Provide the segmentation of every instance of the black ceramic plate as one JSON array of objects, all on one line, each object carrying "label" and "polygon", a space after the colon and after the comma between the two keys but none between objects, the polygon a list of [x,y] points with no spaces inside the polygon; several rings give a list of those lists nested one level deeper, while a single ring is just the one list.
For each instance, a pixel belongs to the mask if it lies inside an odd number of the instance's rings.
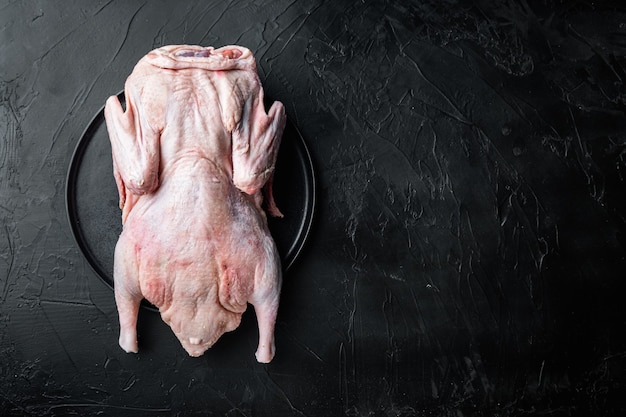
[{"label": "black ceramic plate", "polygon": [[[113,287],[113,262],[115,245],[122,230],[121,219],[121,212],[118,205],[118,194],[113,175],[111,149],[102,109],[93,119],[78,142],[71,161],[68,173],[66,192],[68,215],[72,231],[79,247],[94,270],[107,284]],[[304,140],[294,125],[288,119],[277,158],[274,179],[274,194],[277,205],[285,218],[268,218],[269,227],[279,251],[284,269],[291,267],[303,247],[311,225],[315,202],[315,180],[312,162]],[[123,100],[123,94],[119,94],[120,100]]]}]

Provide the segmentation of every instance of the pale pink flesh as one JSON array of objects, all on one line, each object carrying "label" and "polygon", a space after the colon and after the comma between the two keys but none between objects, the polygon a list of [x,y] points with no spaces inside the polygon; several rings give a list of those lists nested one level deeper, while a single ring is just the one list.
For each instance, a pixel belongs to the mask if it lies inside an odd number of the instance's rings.
[{"label": "pale pink flesh", "polygon": [[126,112],[116,97],[110,97],[104,108],[112,149],[115,179],[118,187],[124,228],[116,247],[114,266],[115,295],[120,321],[120,346],[127,352],[138,352],[136,325],[139,304],[144,297],[157,307],[188,353],[193,356],[202,355],[224,332],[236,329],[248,302],[254,306],[259,325],[259,346],[256,353],[258,362],[269,362],[274,356],[274,330],[281,284],[281,267],[275,244],[268,232],[261,193],[264,188],[270,215],[281,215],[273,200],[271,183],[277,152],[285,122],[284,107],[276,101],[266,114],[263,102],[263,91],[256,73],[256,65],[249,49],[233,46],[216,49],[183,45],[164,47],[151,52],[139,61],[125,86]]}]

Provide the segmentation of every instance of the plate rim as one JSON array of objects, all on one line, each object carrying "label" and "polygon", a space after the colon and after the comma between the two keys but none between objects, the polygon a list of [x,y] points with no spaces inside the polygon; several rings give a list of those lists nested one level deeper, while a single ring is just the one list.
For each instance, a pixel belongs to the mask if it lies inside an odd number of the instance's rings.
[{"label": "plate rim", "polygon": [[[76,200],[74,196],[77,186],[76,181],[79,164],[77,161],[81,160],[90,141],[85,139],[89,132],[104,123],[105,103],[90,119],[87,125],[82,131],[72,153],[66,175],[65,190],[66,216],[69,224],[72,237],[80,253],[92,270],[107,287],[114,289],[114,276],[109,280],[108,275],[94,259],[98,258],[91,251],[79,226],[80,220],[77,216]],[[310,190],[307,194],[303,218],[298,229],[297,237],[285,255],[285,259],[281,259],[282,270],[285,272],[291,269],[301,254],[309,237],[315,217],[317,204],[317,180],[312,156],[304,138],[295,124],[287,117],[288,127],[293,129],[298,138],[299,144],[294,145],[300,149],[302,158],[309,169],[305,169],[305,183]],[[124,90],[115,95],[120,101],[124,100]]]}]

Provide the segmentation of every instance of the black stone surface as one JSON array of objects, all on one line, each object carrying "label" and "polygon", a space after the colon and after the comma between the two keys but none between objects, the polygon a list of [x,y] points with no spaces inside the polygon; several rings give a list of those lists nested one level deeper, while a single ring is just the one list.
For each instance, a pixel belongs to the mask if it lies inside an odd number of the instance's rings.
[{"label": "black stone surface", "polygon": [[[444,0],[396,1],[93,1],[5,1],[0,4],[0,415],[207,416],[621,416],[626,414],[626,311],[624,307],[626,124],[626,6],[617,1]],[[253,311],[245,313],[240,328],[224,337],[201,358],[189,358],[158,314],[143,308],[139,318],[140,354],[126,354],[117,346],[118,324],[112,289],[95,274],[74,239],[67,216],[65,189],[74,148],[108,96],[119,92],[137,60],[156,46],[182,43],[209,45],[241,44],[254,51],[267,95],[283,103],[311,153],[317,181],[317,211],[307,243],[285,277],[276,331],[277,355],[269,366],[254,360],[257,332]]]}]

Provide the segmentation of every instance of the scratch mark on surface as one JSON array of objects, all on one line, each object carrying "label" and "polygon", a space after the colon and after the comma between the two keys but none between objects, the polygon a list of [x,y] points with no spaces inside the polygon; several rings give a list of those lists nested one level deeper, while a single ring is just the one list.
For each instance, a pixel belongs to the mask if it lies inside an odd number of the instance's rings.
[{"label": "scratch mark on surface", "polygon": [[2,302],[6,301],[8,295],[9,287],[9,279],[11,275],[13,269],[14,261],[14,250],[13,243],[11,239],[11,234],[9,231],[8,226],[5,222],[4,228],[6,233],[7,246],[8,250],[7,258],[8,264],[6,277],[3,281],[2,296]]},{"label": "scratch mark on surface", "polygon": [[[60,134],[64,129],[71,117],[74,113],[75,109],[79,107],[79,103],[82,104],[84,100],[79,101],[79,97],[82,96],[84,97],[84,88],[81,88],[78,92],[71,104],[67,112],[66,116],[63,120],[58,126],[52,136],[46,155],[47,157],[42,158],[39,168],[40,172],[44,168],[48,158],[52,156],[52,152],[59,138]],[[34,169],[31,173],[31,177],[34,173]]]},{"label": "scratch mark on surface", "polygon": [[93,16],[95,16],[102,12],[104,9],[112,3],[113,3],[113,0],[110,0],[105,3],[93,13]]},{"label": "scratch mark on surface", "polygon": [[287,404],[291,410],[302,416],[306,416],[301,410],[295,407],[282,388],[275,382],[266,369],[266,375],[268,379],[271,383],[271,386],[279,393],[280,397],[282,397]]},{"label": "scratch mark on surface", "polygon": [[[129,37],[130,31],[132,24],[138,15],[141,10],[146,6],[147,2],[143,2],[138,8],[131,17],[127,25],[125,33],[123,38],[121,42],[111,58],[109,60],[107,64],[104,68],[108,67],[115,59],[118,56]],[[100,75],[101,76],[102,72]]]},{"label": "scratch mark on surface", "polygon": [[[426,76],[422,69],[420,65],[417,61],[408,55],[406,56],[412,63],[415,68],[419,74],[429,85],[433,87],[442,98],[455,110],[456,114],[452,114],[452,113],[441,108],[438,108],[438,110],[454,119],[463,124],[467,125],[472,126],[473,124],[460,110],[456,104],[447,96],[441,88]],[[434,104],[430,104],[433,108],[437,108]]]},{"label": "scratch mark on surface", "polygon": [[[323,4],[319,4],[311,10],[307,10],[304,16],[300,22],[295,30],[293,30],[291,34],[283,44],[280,50],[272,57],[267,59],[267,61],[271,61],[275,57],[280,55],[292,41],[295,37],[297,35],[314,12],[320,8]],[[283,34],[291,27],[291,23],[285,27],[285,29],[278,33],[275,37],[276,40],[280,39],[282,34]],[[271,44],[269,48],[259,56],[258,61],[265,60],[265,56],[272,46],[276,41]],[[272,72],[273,69],[270,65],[269,71],[265,74],[265,78],[268,78]],[[286,11],[289,7],[289,6],[285,8]]]},{"label": "scratch mark on surface", "polygon": [[308,346],[307,345],[292,337],[287,333],[285,331],[283,334],[285,335],[296,344],[299,346],[320,362],[325,364],[325,362],[322,357],[321,357]]},{"label": "scratch mark on surface", "polygon": [[46,407],[50,411],[59,409],[74,408],[84,408],[105,409],[125,411],[140,412],[145,412],[152,413],[150,412],[164,413],[173,411],[171,408],[159,408],[137,407],[129,406],[121,405],[123,406],[105,404],[91,403],[66,403],[62,404],[57,404]]},{"label": "scratch mark on surface", "polygon": [[278,54],[279,55],[285,50],[288,44],[289,44],[302,28],[307,21],[314,12],[321,7],[321,3],[311,10],[307,11],[304,17],[298,26],[292,33],[283,45]]},{"label": "scratch mark on surface", "polygon": [[225,14],[226,12],[230,10],[234,2],[234,0],[230,0],[223,11],[221,12],[200,38],[200,44],[202,44],[205,40],[205,39],[213,29],[220,21]]},{"label": "scratch mark on surface", "polygon": [[78,301],[71,300],[55,299],[47,299],[43,298],[39,300],[42,304],[43,303],[54,305],[69,305],[73,306],[90,307],[90,308],[94,307],[94,305],[90,303]]},{"label": "scratch mark on surface", "polygon": [[59,344],[63,350],[70,363],[73,367],[77,374],[80,370],[69,351],[68,351],[62,338],[59,334],[54,324],[50,319],[45,309],[42,309],[43,314],[45,317],[57,340]]}]

